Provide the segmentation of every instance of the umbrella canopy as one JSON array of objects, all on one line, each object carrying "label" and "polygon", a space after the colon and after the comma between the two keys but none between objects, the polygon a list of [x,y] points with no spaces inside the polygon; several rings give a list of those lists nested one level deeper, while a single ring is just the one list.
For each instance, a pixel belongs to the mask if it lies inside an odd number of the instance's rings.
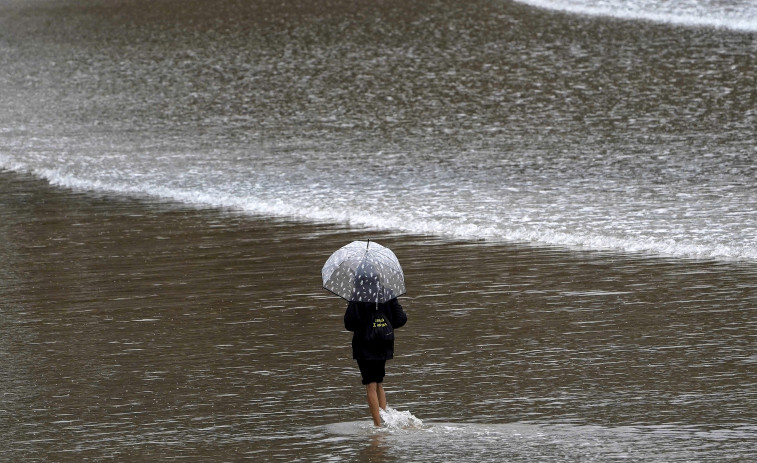
[{"label": "umbrella canopy", "polygon": [[354,241],[344,246],[333,253],[326,262],[322,270],[323,287],[348,301],[382,303],[397,297],[405,293],[404,273],[396,256],[391,250],[377,243],[369,241]]}]

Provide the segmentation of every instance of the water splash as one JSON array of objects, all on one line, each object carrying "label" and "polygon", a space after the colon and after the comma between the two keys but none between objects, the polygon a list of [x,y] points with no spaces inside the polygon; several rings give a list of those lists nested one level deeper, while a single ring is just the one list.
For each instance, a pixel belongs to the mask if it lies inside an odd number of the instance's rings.
[{"label": "water splash", "polygon": [[422,420],[416,417],[409,411],[400,411],[387,407],[387,410],[380,410],[380,414],[382,421],[382,428],[391,431],[405,429],[419,429],[423,427],[423,423]]}]

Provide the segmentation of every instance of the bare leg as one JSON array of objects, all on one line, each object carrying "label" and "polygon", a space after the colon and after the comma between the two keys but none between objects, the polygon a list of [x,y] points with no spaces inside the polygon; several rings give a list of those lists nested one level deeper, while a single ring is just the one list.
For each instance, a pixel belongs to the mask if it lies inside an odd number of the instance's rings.
[{"label": "bare leg", "polygon": [[[370,412],[372,416],[373,420],[375,426],[380,426],[381,424],[379,409],[380,405],[379,404],[378,387],[377,383],[370,383],[366,385],[367,396]],[[383,391],[383,387],[381,390]]]},{"label": "bare leg", "polygon": [[387,406],[387,402],[386,397],[382,383],[378,383],[377,386],[377,393],[379,405],[381,409],[386,410]]}]

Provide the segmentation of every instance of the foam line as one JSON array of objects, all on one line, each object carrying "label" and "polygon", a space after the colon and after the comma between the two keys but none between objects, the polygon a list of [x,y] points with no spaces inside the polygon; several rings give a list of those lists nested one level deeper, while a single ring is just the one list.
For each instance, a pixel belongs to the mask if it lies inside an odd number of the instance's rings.
[{"label": "foam line", "polygon": [[757,247],[744,244],[693,243],[683,239],[655,239],[643,236],[615,237],[598,233],[570,233],[548,225],[536,228],[503,220],[475,223],[457,217],[439,218],[417,214],[411,209],[396,211],[365,210],[359,207],[315,207],[300,197],[284,198],[264,198],[252,196],[243,192],[222,193],[203,187],[181,189],[136,182],[122,183],[77,177],[54,169],[31,169],[21,163],[11,163],[0,155],[0,167],[16,171],[24,171],[45,179],[51,184],[63,188],[84,191],[92,191],[178,202],[195,206],[229,209],[253,215],[286,218],[309,222],[325,222],[392,231],[439,236],[447,238],[553,246],[574,249],[638,253],[687,258],[757,261]]},{"label": "foam line", "polygon": [[659,12],[645,10],[638,7],[617,5],[613,6],[602,4],[598,5],[594,2],[580,3],[555,0],[514,0],[520,3],[527,4],[539,8],[589,16],[600,16],[631,20],[640,20],[673,25],[693,27],[709,27],[726,29],[743,32],[757,32],[757,16],[746,14],[742,15],[705,12],[700,14]]}]

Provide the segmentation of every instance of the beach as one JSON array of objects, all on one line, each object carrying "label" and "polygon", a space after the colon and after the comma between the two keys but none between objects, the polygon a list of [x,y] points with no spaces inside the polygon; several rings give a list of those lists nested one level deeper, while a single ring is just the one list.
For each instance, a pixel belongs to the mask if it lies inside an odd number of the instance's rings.
[{"label": "beach", "polygon": [[[752,2],[606,0],[600,8],[585,0],[489,1],[185,0],[0,0],[0,437],[0,460],[32,462],[132,461],[615,462],[749,461],[757,444],[755,366],[757,247],[756,41],[757,11]],[[347,303],[322,288],[321,268],[333,251],[358,238],[392,248],[404,268],[407,293],[399,299],[410,319],[397,335],[385,385],[392,413],[380,429],[372,427],[343,317]]]},{"label": "beach", "polygon": [[[227,211],[193,209],[181,205],[58,190],[37,179],[5,173],[0,177],[3,275],[1,288],[3,376],[3,442],[0,455],[9,460],[47,461],[215,459],[285,461],[324,461],[384,450],[384,461],[435,461],[429,446],[439,446],[464,461],[470,448],[488,462],[513,452],[522,461],[560,456],[570,459],[677,461],[749,458],[755,438],[754,385],[754,265],[660,259],[467,242],[250,217]],[[397,356],[389,364],[386,384],[390,405],[421,418],[428,429],[381,434],[379,446],[371,439],[360,380],[342,321],[345,303],[321,288],[320,267],[332,251],[351,240],[369,238],[391,247],[403,263],[409,291],[401,300],[411,321],[397,333]]]}]

